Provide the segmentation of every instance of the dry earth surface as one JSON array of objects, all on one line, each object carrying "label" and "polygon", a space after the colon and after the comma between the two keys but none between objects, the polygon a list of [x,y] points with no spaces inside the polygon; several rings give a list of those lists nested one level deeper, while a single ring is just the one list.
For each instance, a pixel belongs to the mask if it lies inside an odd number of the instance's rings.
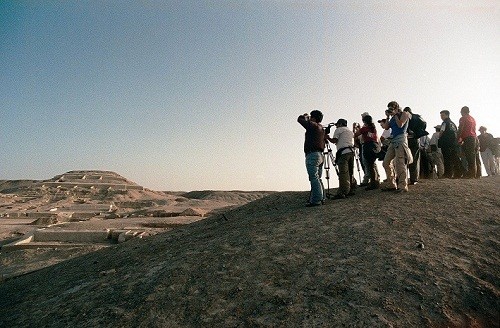
[{"label": "dry earth surface", "polygon": [[410,188],[410,193],[398,194],[387,192],[359,190],[356,195],[345,200],[328,201],[323,207],[304,208],[308,192],[285,192],[277,193],[166,233],[109,247],[0,283],[0,327],[500,327],[500,203],[498,177],[475,180],[427,180]]}]

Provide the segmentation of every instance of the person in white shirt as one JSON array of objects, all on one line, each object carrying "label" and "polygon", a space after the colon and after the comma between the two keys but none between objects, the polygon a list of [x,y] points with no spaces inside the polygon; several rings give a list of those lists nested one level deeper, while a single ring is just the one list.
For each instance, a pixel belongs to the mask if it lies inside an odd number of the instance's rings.
[{"label": "person in white shirt", "polygon": [[441,150],[438,146],[438,142],[440,134],[441,125],[438,125],[434,127],[436,131],[432,136],[429,142],[431,164],[434,172],[434,168],[436,169],[436,173],[438,178],[442,177],[444,173],[444,167],[443,156]]},{"label": "person in white shirt", "polygon": [[335,144],[337,148],[336,159],[336,163],[338,168],[339,182],[339,187],[337,193],[332,199],[343,199],[350,195],[353,195],[356,187],[356,182],[353,176],[354,166],[354,134],[347,126],[347,121],[344,119],[339,119],[336,124],[336,128],[331,139],[327,134],[327,140]]},{"label": "person in white shirt", "polygon": [[418,139],[419,144],[420,160],[420,177],[423,178],[428,179],[432,178],[433,173],[433,169],[431,165],[430,152],[430,139],[429,135],[424,135]]}]

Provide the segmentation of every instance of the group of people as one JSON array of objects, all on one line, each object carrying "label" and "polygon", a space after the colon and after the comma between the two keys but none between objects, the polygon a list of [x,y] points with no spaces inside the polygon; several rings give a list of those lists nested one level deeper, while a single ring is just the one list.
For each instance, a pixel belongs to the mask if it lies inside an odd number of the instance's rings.
[{"label": "group of people", "polygon": [[[306,129],[304,147],[306,158],[306,167],[311,187],[308,207],[322,205],[326,196],[321,178],[325,159],[325,148],[328,142],[336,145],[335,163],[339,181],[339,187],[332,199],[343,199],[353,195],[358,186],[364,186],[366,190],[380,189],[384,191],[407,192],[409,186],[418,183],[420,177],[455,178],[479,178],[481,174],[481,156],[488,176],[500,174],[499,165],[500,159],[498,139],[489,134],[484,126],[479,127],[480,136],[476,134],[476,123],[467,106],[462,107],[458,129],[450,118],[450,112],[446,110],[440,112],[442,124],[434,127],[436,131],[430,138],[426,128],[426,123],[420,115],[413,113],[409,106],[402,109],[396,101],[390,101],[385,112],[386,118],[377,121],[384,130],[379,139],[373,118],[367,113],[361,114],[363,125],[353,124],[352,130],[348,128],[348,122],[344,119],[340,119],[334,124],[336,128],[330,138],[330,125],[326,128],[322,126],[323,114],[318,110],[314,110],[309,114],[300,115],[297,120]],[[359,160],[365,175],[358,185],[354,175],[354,160]],[[387,179],[381,184],[376,162],[382,160]]]}]

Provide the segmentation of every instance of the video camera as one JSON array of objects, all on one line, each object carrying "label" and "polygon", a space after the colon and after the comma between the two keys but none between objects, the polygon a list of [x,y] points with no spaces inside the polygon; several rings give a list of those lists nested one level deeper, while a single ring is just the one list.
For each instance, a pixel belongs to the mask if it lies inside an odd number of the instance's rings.
[{"label": "video camera", "polygon": [[332,125],[333,126],[336,126],[336,123],[330,123],[325,127],[323,127],[326,134],[330,134],[331,130]]}]

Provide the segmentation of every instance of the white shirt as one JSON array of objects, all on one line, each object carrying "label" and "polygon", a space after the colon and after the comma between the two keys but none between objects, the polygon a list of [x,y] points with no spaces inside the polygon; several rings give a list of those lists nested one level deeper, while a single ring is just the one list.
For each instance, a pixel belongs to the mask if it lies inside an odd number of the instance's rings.
[{"label": "white shirt", "polygon": [[382,137],[386,139],[388,139],[391,135],[391,130],[390,128],[386,130],[384,129],[381,136]]},{"label": "white shirt", "polygon": [[420,148],[422,148],[426,150],[430,147],[430,138],[426,135],[419,138],[419,144]]},{"label": "white shirt", "polygon": [[436,145],[436,146],[438,145],[438,141],[440,132],[434,132],[434,133],[431,138],[429,142],[430,145]]},{"label": "white shirt", "polygon": [[[354,146],[353,139],[354,135],[353,132],[346,127],[337,127],[334,132],[333,137],[333,138],[338,139],[336,144],[337,150],[338,150],[345,147],[352,147]],[[346,149],[341,153],[344,154],[352,151],[350,149]]]}]

